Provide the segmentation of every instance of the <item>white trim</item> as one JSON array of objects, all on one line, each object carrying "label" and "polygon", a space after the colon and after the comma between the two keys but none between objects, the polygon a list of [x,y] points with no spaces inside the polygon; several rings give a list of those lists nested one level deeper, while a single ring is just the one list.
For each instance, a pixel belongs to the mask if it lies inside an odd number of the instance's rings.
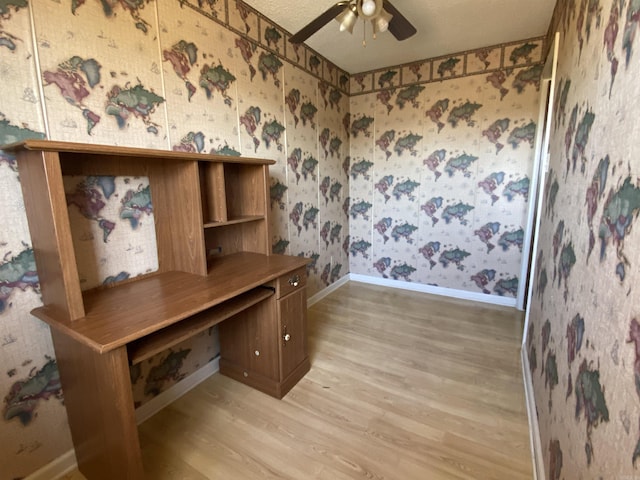
[{"label": "white trim", "polygon": [[321,300],[334,291],[349,281],[349,273],[326,288],[317,293],[311,297],[307,301],[307,307],[310,307]]},{"label": "white trim", "polygon": [[[167,149],[172,151],[172,145],[171,130],[169,118],[169,114],[167,106],[165,101],[163,106],[164,108],[164,113],[165,125],[167,129],[166,135],[165,135],[167,143]],[[167,98],[166,89],[166,83],[164,69],[159,67],[160,72],[159,72],[162,92],[162,96],[165,100]],[[161,37],[162,33],[162,29],[158,28],[160,33],[156,35],[156,41],[158,48],[158,53],[162,56],[162,41]],[[156,25],[160,27],[159,9],[156,4],[156,8],[154,8]]]},{"label": "white trim", "polygon": [[[542,208],[544,199],[542,190],[546,181],[546,174],[549,168],[549,153],[550,130],[553,118],[549,115],[547,118],[542,147],[543,163],[543,167],[540,173],[540,184],[541,192],[538,196],[538,202],[537,209],[538,213],[534,227],[535,231],[539,232],[540,228]],[[524,332],[522,342],[523,346],[526,344],[529,327],[535,275],[537,274],[536,267],[538,260],[538,248],[539,234],[536,233],[533,238],[533,243],[531,253],[531,266],[529,274],[527,301],[525,312]],[[559,32],[556,32],[552,50],[549,54],[545,66],[545,70],[551,70],[549,79],[542,78],[544,83],[549,82],[549,105],[548,112],[550,115],[553,108],[553,102],[555,99],[555,81],[557,70],[557,61],[559,49],[560,36]]]},{"label": "white trim", "polygon": [[409,282],[400,281],[350,273],[350,280],[365,283],[395,288],[451,297],[458,299],[492,304],[501,306],[516,307],[516,299],[494,295],[466,291]]},{"label": "white trim", "polygon": [[[182,380],[178,382],[141,406],[135,410],[136,419],[136,423],[139,424],[143,422],[214,374],[219,371],[219,357],[216,358]],[[77,468],[77,462],[74,450],[71,449],[37,471],[26,477],[25,480],[49,480],[59,478]]]},{"label": "white trim", "polygon": [[211,376],[219,371],[219,357],[216,358],[185,378],[153,398],[136,409],[135,413],[136,417],[136,423],[140,424],[183,395]]},{"label": "white trim", "polygon": [[546,476],[544,468],[544,461],[542,455],[542,449],[539,431],[539,426],[532,380],[529,361],[525,348],[521,348],[521,355],[523,375],[523,380],[525,391],[526,405],[529,423],[530,443],[532,457],[534,480],[546,480]]},{"label": "white trim", "polygon": [[524,235],[520,271],[520,280],[518,285],[517,306],[518,310],[524,310],[527,283],[526,278],[530,283],[533,279],[534,265],[530,265],[532,244],[537,244],[538,224],[536,221],[539,217],[539,197],[542,197],[544,185],[540,185],[545,172],[541,170],[544,154],[542,150],[544,133],[548,128],[545,124],[545,117],[547,105],[551,106],[553,102],[552,97],[548,103],[546,98],[550,93],[548,86],[549,82],[547,78],[542,78],[539,97],[539,113],[537,123],[535,139],[535,146],[533,164],[529,186],[526,224],[524,228]]},{"label": "white trim", "polygon": [[[536,273],[535,266],[537,262],[538,246],[538,235],[534,235],[533,240],[529,283],[521,350],[521,354],[526,403],[529,424],[530,440],[534,473],[534,480],[546,480],[539,425],[529,361],[526,348],[528,338],[533,289],[533,281]],[[543,205],[542,190],[544,186],[546,173],[548,168],[549,131],[552,120],[553,103],[555,99],[555,84],[559,46],[559,33],[556,32],[552,49],[547,58],[543,75],[543,82],[549,82],[548,88],[549,92],[546,124],[540,152],[541,158],[540,186],[541,191],[538,197],[538,214],[533,228],[538,232],[540,223],[540,213]],[[545,89],[541,85],[541,90]]]},{"label": "white trim", "polygon": [[[548,160],[550,132],[554,114],[555,87],[559,46],[559,32],[556,32],[552,48],[546,59],[541,79],[540,92],[539,117],[536,130],[535,157],[529,192],[529,200],[525,240],[522,251],[521,278],[518,290],[518,309],[524,311],[525,287],[528,283],[527,304],[531,296],[535,272],[543,198],[547,172],[549,167]],[[528,282],[523,279],[528,278]]]},{"label": "white trim", "polygon": [[44,89],[42,70],[39,55],[39,46],[35,24],[33,9],[30,2],[28,6],[31,34],[33,47],[34,63],[34,67],[36,71],[38,85],[37,86],[40,99],[40,104],[41,112],[38,112],[42,115],[45,136],[47,139],[51,139],[50,132],[48,115]]},{"label": "white trim", "polygon": [[68,473],[77,467],[77,463],[74,450],[72,449],[55,459],[35,472],[26,477],[25,480],[50,480],[59,478]]}]

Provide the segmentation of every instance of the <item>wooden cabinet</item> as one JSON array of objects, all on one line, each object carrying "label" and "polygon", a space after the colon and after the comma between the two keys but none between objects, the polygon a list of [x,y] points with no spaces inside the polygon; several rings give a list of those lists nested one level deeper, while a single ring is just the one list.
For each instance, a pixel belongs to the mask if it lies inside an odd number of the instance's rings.
[{"label": "wooden cabinet", "polygon": [[306,329],[307,320],[306,303],[306,288],[303,286],[297,291],[277,300],[277,317],[279,321],[279,331],[281,340],[280,345],[280,377],[284,383],[303,362],[308,361],[308,353]]},{"label": "wooden cabinet", "polygon": [[[300,379],[310,368],[307,345],[306,322],[306,271],[304,267],[281,276],[268,286],[276,294],[268,301],[242,312],[232,319],[220,325],[221,359],[219,368],[222,373],[278,398],[282,398]],[[264,322],[263,318],[271,318],[272,322]],[[278,341],[272,342],[273,337]]]},{"label": "wooden cabinet", "polygon": [[[31,313],[50,325],[78,464],[86,479],[143,479],[143,474],[128,368],[212,326],[220,323],[221,371],[280,399],[310,368],[306,344],[306,258],[270,254],[268,168],[274,161],[200,154],[33,140],[1,148],[16,155],[44,305]],[[81,291],[63,182],[63,175],[132,175],[148,177],[152,196],[159,270],[110,287]]]},{"label": "wooden cabinet", "polygon": [[307,329],[306,288],[306,268],[301,268],[281,277],[277,281],[278,285],[276,291],[277,303],[276,301],[277,317],[279,322],[280,346],[279,356],[280,360],[280,377],[283,383],[289,386],[287,390],[293,386],[297,380],[293,381],[297,370],[303,365],[308,364]]}]

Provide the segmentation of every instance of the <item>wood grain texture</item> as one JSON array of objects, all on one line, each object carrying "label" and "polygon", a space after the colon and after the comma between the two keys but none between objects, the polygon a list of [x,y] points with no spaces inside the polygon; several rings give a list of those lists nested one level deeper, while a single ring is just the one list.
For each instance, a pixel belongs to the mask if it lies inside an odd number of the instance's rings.
[{"label": "wood grain texture", "polygon": [[[245,310],[235,317],[221,324],[219,328],[220,348],[220,373],[280,399],[309,371],[310,363],[307,347],[307,316],[306,275],[305,266],[278,278],[270,285],[277,285],[276,292],[277,299],[272,298]],[[287,284],[289,294],[282,297],[282,284]],[[289,284],[289,280],[297,276],[296,287]]]},{"label": "wood grain texture", "polygon": [[276,282],[276,294],[277,298],[283,297],[297,290],[300,290],[306,286],[307,280],[306,267],[302,267],[292,272],[288,275],[278,278]]},{"label": "wood grain texture", "polygon": [[[275,165],[275,160],[267,159],[229,156],[216,154],[208,154],[151,149],[94,144],[33,139],[2,146],[1,150],[13,152],[24,150],[54,152],[58,151],[92,155],[103,155],[125,157],[136,157],[150,159],[172,159],[176,161],[196,161],[261,165]],[[82,161],[82,154],[76,157]]]},{"label": "wood grain texture", "polygon": [[224,222],[228,220],[226,204],[226,194],[224,176],[224,166],[220,163],[200,163],[200,175],[204,197],[203,205],[204,211],[204,223],[215,222]]},{"label": "wood grain texture", "polygon": [[307,310],[306,301],[307,295],[306,288],[298,286],[298,290],[277,300],[277,314],[276,316],[279,320],[279,348],[280,379],[286,379],[294,369],[302,362],[308,358],[307,317]]},{"label": "wood grain texture", "polygon": [[257,376],[275,384],[280,381],[278,367],[279,363],[278,352],[278,321],[276,317],[275,296],[271,298],[245,310],[235,317],[219,325],[220,351],[220,371],[225,374],[228,368],[234,366],[233,372],[239,372],[239,380],[253,376]]},{"label": "wood grain texture", "polygon": [[42,289],[42,299],[56,315],[67,320],[73,320],[84,317],[84,313],[78,273],[60,165],[57,152],[42,152],[20,151],[17,156],[20,180],[34,252],[40,284],[47,287]]},{"label": "wood grain texture", "polygon": [[[237,342],[221,340],[221,352],[240,352],[240,360],[232,365],[235,377],[242,381],[250,373],[260,379],[270,393],[280,396],[309,370],[308,357],[292,368],[286,379],[281,379],[280,337],[274,286],[277,278],[306,267],[306,258],[271,255],[268,214],[268,167],[273,161],[104,146],[46,141],[26,141],[5,149],[16,152],[34,247],[44,305],[31,313],[50,324],[63,385],[68,417],[80,470],[90,479],[140,479],[144,477],[131,389],[128,352],[138,362],[224,320],[247,327]],[[63,173],[129,175],[128,171],[148,176],[153,206],[159,271],[131,282],[81,292],[63,184]],[[216,228],[221,255],[208,255],[203,223],[211,213],[228,224]],[[306,299],[300,295],[299,307],[304,308]],[[223,353],[220,364],[230,363]]]},{"label": "wood grain texture", "polygon": [[238,224],[254,222],[263,220],[265,217],[261,215],[246,215],[237,217],[232,220],[218,221],[205,223],[204,226],[205,229],[224,229],[224,227]]},{"label": "wood grain texture", "polygon": [[56,358],[64,394],[64,399],[79,468],[91,480],[110,480],[115,479],[138,480],[143,478],[143,467],[139,444],[126,348],[122,347],[105,354],[100,354],[65,335],[56,331],[52,331],[52,337],[56,351]]},{"label": "wood grain texture", "polygon": [[[148,479],[161,480],[247,479],[344,480],[349,479],[426,480],[531,480],[532,470],[519,354],[522,326],[521,315],[512,309],[452,300],[351,282],[326,297],[309,310],[311,370],[280,402],[220,375],[215,375],[139,426],[144,464]],[[76,471],[64,480],[83,480]]]},{"label": "wood grain texture", "polygon": [[136,340],[268,282],[308,263],[308,258],[248,253],[240,253],[216,258],[208,277],[181,272],[167,272],[111,288],[84,292],[85,317],[71,322],[56,316],[47,306],[34,309],[33,314],[53,327],[82,342],[99,352],[106,352]]},{"label": "wood grain texture", "polygon": [[194,162],[178,162],[167,160],[158,163],[158,167],[151,168],[149,178],[153,202],[159,271],[164,272],[176,270],[202,275],[207,275],[207,268],[204,235],[202,228],[203,220],[198,164]]},{"label": "wood grain texture", "polygon": [[271,245],[269,244],[268,229],[268,219],[263,216],[243,216],[217,225],[205,224],[205,244],[207,249],[216,251],[223,255],[227,255],[240,252],[249,252],[271,254]]},{"label": "wood grain texture", "polygon": [[190,338],[198,333],[207,329],[270,297],[274,294],[272,290],[259,287],[237,296],[211,309],[206,310],[154,333],[146,336],[137,341],[129,343],[127,347],[129,356],[129,362],[133,365],[141,362]]}]

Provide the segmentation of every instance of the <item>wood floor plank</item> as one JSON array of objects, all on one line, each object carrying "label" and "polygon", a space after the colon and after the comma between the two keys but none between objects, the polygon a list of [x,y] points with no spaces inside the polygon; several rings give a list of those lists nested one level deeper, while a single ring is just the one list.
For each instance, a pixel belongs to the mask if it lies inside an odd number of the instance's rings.
[{"label": "wood floor plank", "polygon": [[[213,376],[139,426],[146,477],[155,480],[251,479],[334,480],[366,479],[383,480],[503,480],[529,480],[533,476],[519,351],[522,334],[522,314],[511,309],[350,282],[323,299],[309,310],[311,371],[280,401],[219,375]],[[65,476],[64,480],[83,480],[77,471]]]}]

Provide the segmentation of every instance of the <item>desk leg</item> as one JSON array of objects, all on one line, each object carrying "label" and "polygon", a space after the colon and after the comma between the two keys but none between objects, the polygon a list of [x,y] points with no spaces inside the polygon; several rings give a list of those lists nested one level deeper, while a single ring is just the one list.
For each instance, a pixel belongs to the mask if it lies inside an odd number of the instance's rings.
[{"label": "desk leg", "polygon": [[100,354],[69,337],[52,329],[52,335],[64,396],[65,403],[79,469],[88,480],[106,479],[110,480],[139,480],[144,478],[130,379],[126,346],[104,354]]}]

